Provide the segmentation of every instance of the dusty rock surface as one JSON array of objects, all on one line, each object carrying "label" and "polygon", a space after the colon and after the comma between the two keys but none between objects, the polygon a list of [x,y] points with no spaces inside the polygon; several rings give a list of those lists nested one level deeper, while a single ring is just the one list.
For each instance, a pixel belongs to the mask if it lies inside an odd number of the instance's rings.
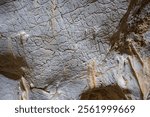
[{"label": "dusty rock surface", "polygon": [[69,100],[74,99],[133,99],[150,99],[150,0],[0,0],[0,99],[11,99],[16,100],[21,99],[23,100],[28,99],[32,100],[41,99],[39,100],[58,99],[60,100],[65,99]]}]

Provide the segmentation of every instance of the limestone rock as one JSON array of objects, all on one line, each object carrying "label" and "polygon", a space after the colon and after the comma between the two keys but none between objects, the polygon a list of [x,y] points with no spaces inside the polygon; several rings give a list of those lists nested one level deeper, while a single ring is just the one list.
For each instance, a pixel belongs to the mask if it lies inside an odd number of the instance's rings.
[{"label": "limestone rock", "polygon": [[150,0],[1,0],[0,3],[0,99],[28,99],[32,100],[41,99],[46,100],[57,99],[61,100],[66,99],[70,100],[75,99],[150,99],[150,19]]}]

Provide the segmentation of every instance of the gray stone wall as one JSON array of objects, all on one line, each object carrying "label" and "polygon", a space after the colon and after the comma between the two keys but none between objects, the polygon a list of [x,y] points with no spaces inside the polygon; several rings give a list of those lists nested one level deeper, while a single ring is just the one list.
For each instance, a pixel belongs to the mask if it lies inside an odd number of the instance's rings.
[{"label": "gray stone wall", "polygon": [[149,0],[1,0],[0,3],[0,99],[28,99],[32,100],[39,99],[117,99],[149,99],[150,77],[150,44],[150,4]]}]

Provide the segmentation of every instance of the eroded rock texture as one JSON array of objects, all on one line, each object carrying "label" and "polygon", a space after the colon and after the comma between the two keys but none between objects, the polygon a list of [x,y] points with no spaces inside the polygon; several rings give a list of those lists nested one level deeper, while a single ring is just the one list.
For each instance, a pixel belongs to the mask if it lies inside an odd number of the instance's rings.
[{"label": "eroded rock texture", "polygon": [[82,99],[149,99],[150,83],[150,4],[150,0],[0,0],[0,99]]}]

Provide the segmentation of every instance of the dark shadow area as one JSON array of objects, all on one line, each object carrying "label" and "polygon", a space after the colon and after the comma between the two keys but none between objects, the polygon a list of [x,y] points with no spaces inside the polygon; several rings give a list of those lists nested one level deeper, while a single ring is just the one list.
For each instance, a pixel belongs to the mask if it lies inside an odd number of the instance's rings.
[{"label": "dark shadow area", "polygon": [[27,64],[24,58],[19,56],[14,56],[14,55],[10,53],[6,53],[4,54],[0,54],[0,74],[1,74],[7,77],[8,78],[16,80],[21,78],[20,77],[24,75],[24,73],[22,69],[20,68],[22,67],[26,67],[27,65]]},{"label": "dark shadow area", "polygon": [[0,5],[3,5],[10,2],[14,1],[16,0],[0,0]]},{"label": "dark shadow area", "polygon": [[80,99],[83,100],[127,100],[126,96],[124,95],[130,92],[129,90],[123,90],[116,84],[114,85],[110,85],[105,87],[101,87],[88,90],[86,92],[82,93]]}]

